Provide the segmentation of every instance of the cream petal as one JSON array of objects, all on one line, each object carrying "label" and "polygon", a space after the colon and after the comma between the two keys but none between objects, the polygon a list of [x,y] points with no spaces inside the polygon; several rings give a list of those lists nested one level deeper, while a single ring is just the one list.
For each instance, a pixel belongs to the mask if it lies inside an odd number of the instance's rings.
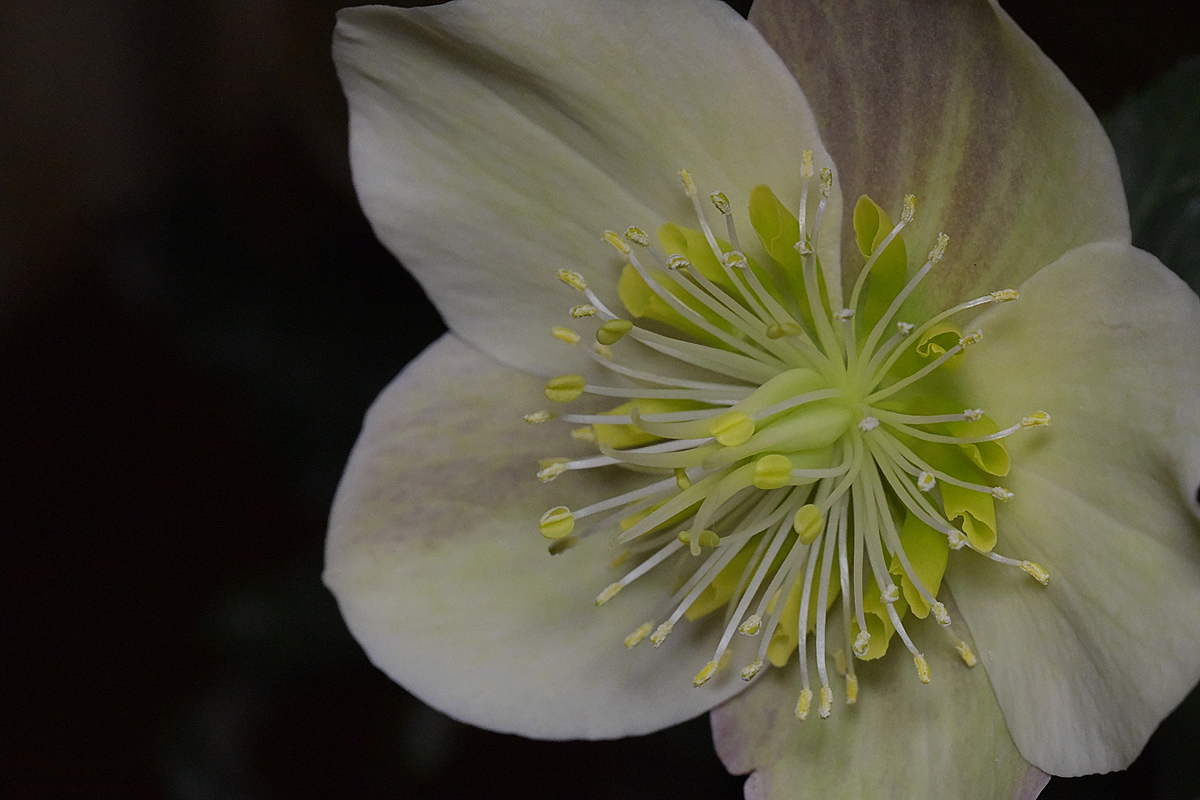
[{"label": "cream petal", "polygon": [[[743,219],[751,188],[769,182],[789,205],[798,204],[802,150],[813,149],[819,165],[832,163],[821,146],[810,109],[790,74],[753,28],[725,5],[713,0],[655,0],[631,6],[622,0],[568,3],[551,0],[458,0],[439,7],[412,9],[365,7],[341,11],[333,50],[350,109],[351,157],[356,189],[378,236],[417,277],[456,334],[506,363],[545,373],[554,343],[545,331],[582,298],[553,279],[558,268],[583,272],[605,301],[620,309],[615,288],[621,261],[599,234],[636,225],[653,234],[663,222],[696,224],[676,171],[689,168],[704,194],[722,189]],[[823,250],[826,264],[837,264],[841,202],[835,185]],[[747,220],[739,238],[754,239]]]},{"label": "cream petal", "polygon": [[521,416],[544,404],[538,380],[498,363],[449,334],[431,346],[385,390],[370,411],[334,502],[327,545],[325,581],[335,594],[350,629],[377,666],[422,700],[458,719],[487,728],[543,738],[606,738],[650,732],[699,715],[745,686],[735,675],[722,673],[700,689],[691,686],[691,677],[710,659],[716,642],[710,624],[681,624],[658,650],[647,641],[630,651],[623,646],[624,638],[652,615],[663,617],[669,591],[655,574],[633,584],[600,609],[593,604],[596,594],[627,571],[609,566],[619,552],[602,536],[589,537],[564,554],[550,556],[536,526],[542,512],[561,503],[585,503],[602,497],[616,484],[568,474],[547,485],[535,480],[538,458],[570,451],[565,424],[526,425]]},{"label": "cream petal", "polygon": [[957,656],[951,641],[935,626],[917,623],[910,631],[931,667],[931,684],[920,685],[911,659],[897,640],[883,660],[856,663],[861,688],[856,706],[844,706],[844,682],[835,682],[835,703],[829,719],[818,719],[815,708],[803,723],[795,720],[794,709],[800,689],[799,671],[794,661],[786,668],[765,673],[751,689],[713,711],[712,720],[717,751],[731,773],[753,772],[746,783],[746,800],[856,800],[860,798],[945,800],[1035,798],[1050,777],[1023,760],[1005,729],[1003,717],[982,668],[968,669]]},{"label": "cream petal", "polygon": [[[842,190],[851,203],[862,193],[896,211],[905,192],[917,195],[917,215],[905,235],[912,256],[924,256],[941,230],[950,235],[950,247],[937,279],[917,301],[935,311],[982,292],[1014,286],[1073,247],[1094,241],[1130,242],[1126,203],[1112,147],[1093,112],[1065,77],[993,2],[969,1],[849,0],[835,3],[794,0],[755,0],[749,17],[793,71],[817,115],[825,144],[839,165]],[[843,228],[843,252],[853,253],[852,231]]]},{"label": "cream petal", "polygon": [[1154,728],[1200,679],[1200,510],[1196,496],[1200,466],[1200,301],[1183,283],[1148,254],[1125,245],[1097,244],[1074,250],[1027,281],[1018,299],[979,318],[986,337],[961,370],[969,392],[996,421],[1015,420],[1038,408],[1051,414],[1052,427],[1020,432],[1008,440],[1013,468],[1005,483],[1016,498],[998,508],[999,553],[1040,563],[1052,577],[1044,589],[1011,567],[1001,567],[965,552],[952,559],[947,578],[979,647],[1015,741],[1027,760],[1054,774],[1073,775],[1124,768],[1137,756]]}]

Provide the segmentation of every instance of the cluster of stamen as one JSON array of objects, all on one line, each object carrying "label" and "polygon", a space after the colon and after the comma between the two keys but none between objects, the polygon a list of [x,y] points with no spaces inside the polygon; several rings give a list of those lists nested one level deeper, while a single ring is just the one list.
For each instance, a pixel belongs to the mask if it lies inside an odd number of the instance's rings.
[{"label": "cluster of stamen", "polygon": [[[743,250],[729,200],[721,191],[708,196],[726,224],[725,242],[713,232],[697,187],[686,170],[679,172],[707,249],[662,253],[641,228],[602,234],[623,261],[622,301],[639,292],[659,309],[636,322],[616,313],[575,271],[559,270],[557,278],[584,298],[568,312],[573,320],[596,320],[591,361],[617,378],[603,385],[573,373],[546,382],[546,399],[562,405],[585,395],[622,403],[595,413],[534,412],[524,417],[531,425],[561,420],[572,425],[571,439],[596,444],[597,455],[544,459],[536,476],[547,483],[566,473],[621,466],[652,474],[640,487],[575,510],[560,505],[544,513],[538,526],[555,554],[598,532],[613,536],[634,566],[597,595],[598,606],[669,561],[687,560],[690,573],[666,603],[663,622],[647,621],[627,636],[624,645],[661,644],[680,621],[725,608],[725,623],[712,657],[692,680],[699,687],[724,667],[735,635],[760,638],[757,654],[739,673],[749,682],[770,662],[780,667],[798,649],[802,685],[795,712],[803,720],[813,705],[808,643],[812,637],[819,691],[816,710],[823,719],[832,712],[829,658],[845,681],[845,701],[854,704],[858,691],[854,660],[878,657],[894,633],[911,654],[921,683],[930,682],[929,666],[905,628],[904,615],[933,616],[967,667],[976,662],[969,645],[952,632],[951,616],[937,597],[948,551],[965,548],[1046,583],[1049,576],[1040,565],[995,554],[992,502],[1013,500],[1012,493],[989,481],[1008,472],[1002,440],[1022,429],[1049,425],[1049,415],[1037,411],[1002,429],[977,408],[946,409],[919,394],[919,383],[982,341],[980,330],[960,333],[946,320],[973,309],[1018,298],[1007,288],[955,306],[919,324],[896,319],[902,305],[945,255],[949,237],[939,234],[922,266],[910,277],[901,263],[899,287],[880,298],[872,285],[916,210],[913,196],[905,197],[898,224],[880,227],[845,306],[818,261],[819,239],[834,176],[827,168],[814,175],[811,153],[805,152],[793,258],[771,252],[771,264],[754,264]],[[635,368],[618,356],[624,347],[637,347],[688,367],[688,379]],[[578,347],[585,336],[566,326],[551,330],[556,339]],[[837,615],[844,647],[827,647]],[[713,380],[697,380],[697,368]]]}]

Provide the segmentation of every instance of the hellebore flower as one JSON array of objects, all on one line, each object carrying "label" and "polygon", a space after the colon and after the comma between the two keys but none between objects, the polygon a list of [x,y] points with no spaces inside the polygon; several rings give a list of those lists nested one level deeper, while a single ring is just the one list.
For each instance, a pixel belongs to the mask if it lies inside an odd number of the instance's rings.
[{"label": "hellebore flower", "polygon": [[1200,363],[1200,303],[1164,266],[1129,244],[1128,218],[1112,149],[1087,104],[999,8],[981,0],[817,2],[757,0],[748,23],[715,0],[458,0],[430,9],[354,8],[341,13],[334,51],[350,108],[354,182],[376,233],[420,281],[452,329],[402,372],[371,409],[332,509],[326,578],[352,631],[380,669],[437,709],[482,727],[543,738],[606,738],[654,731],[712,709],[717,752],[753,797],[1034,797],[1050,775],[1122,769],[1200,676]]}]

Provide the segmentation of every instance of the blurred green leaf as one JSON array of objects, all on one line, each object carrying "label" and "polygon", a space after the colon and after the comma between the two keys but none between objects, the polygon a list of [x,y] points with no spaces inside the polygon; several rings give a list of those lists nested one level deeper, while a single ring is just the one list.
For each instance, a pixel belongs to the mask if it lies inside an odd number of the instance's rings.
[{"label": "blurred green leaf", "polygon": [[1200,289],[1200,58],[1185,62],[1138,94],[1128,99],[1103,121],[1114,145],[1128,199],[1134,244],[1154,254],[1196,289]]}]

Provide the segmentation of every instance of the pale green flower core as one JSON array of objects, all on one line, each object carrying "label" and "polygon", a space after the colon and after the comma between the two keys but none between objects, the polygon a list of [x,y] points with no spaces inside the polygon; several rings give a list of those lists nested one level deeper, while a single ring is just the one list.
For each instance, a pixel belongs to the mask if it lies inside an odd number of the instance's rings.
[{"label": "pale green flower core", "polygon": [[[628,548],[621,559],[636,565],[598,595],[597,606],[670,560],[686,562],[660,624],[648,620],[625,639],[625,647],[663,642],[677,623],[724,608],[723,634],[693,682],[698,687],[724,666],[734,635],[761,636],[757,657],[740,672],[751,681],[767,661],[782,667],[798,649],[802,685],[795,715],[806,719],[812,704],[808,641],[813,639],[821,718],[833,709],[827,652],[845,681],[845,702],[855,703],[858,687],[853,658],[878,659],[896,634],[912,655],[920,682],[930,682],[928,664],[905,630],[904,617],[934,617],[968,667],[976,663],[970,647],[951,631],[951,618],[937,597],[950,552],[965,547],[996,562],[1019,568],[1044,585],[1049,575],[1039,564],[997,555],[994,502],[1013,499],[996,481],[1010,470],[1004,438],[1025,428],[1049,425],[1048,414],[1035,412],[1004,429],[959,397],[953,371],[983,334],[958,330],[951,318],[967,310],[1018,298],[1010,288],[959,304],[917,325],[896,318],[903,303],[942,258],[949,238],[940,233],[924,264],[909,280],[903,230],[914,217],[915,198],[905,196],[898,224],[865,195],[854,209],[854,230],[865,261],[845,308],[831,309],[817,247],[833,178],[828,168],[814,175],[812,154],[805,152],[799,214],[793,215],[765,185],[751,192],[749,219],[772,263],[760,265],[744,256],[727,197],[718,191],[709,198],[726,221],[728,241],[716,238],[690,174],[679,173],[696,213],[698,230],[667,224],[658,232],[665,256],[639,228],[603,235],[626,262],[619,286],[620,299],[637,324],[611,311],[577,273],[561,270],[557,277],[587,298],[569,312],[575,320],[596,320],[594,362],[630,380],[634,387],[594,385],[578,375],[562,375],[546,383],[546,398],[564,404],[585,395],[626,400],[600,413],[530,414],[531,425],[557,419],[574,424],[572,438],[597,443],[599,456],[545,459],[538,477],[547,482],[567,472],[622,466],[652,475],[642,487],[573,511],[562,505],[545,512],[538,526],[557,554],[587,535],[609,534]],[[725,378],[717,382],[649,373],[620,364],[619,351],[631,339],[678,362]],[[553,336],[575,346],[584,338],[569,327],[555,327]]]}]

